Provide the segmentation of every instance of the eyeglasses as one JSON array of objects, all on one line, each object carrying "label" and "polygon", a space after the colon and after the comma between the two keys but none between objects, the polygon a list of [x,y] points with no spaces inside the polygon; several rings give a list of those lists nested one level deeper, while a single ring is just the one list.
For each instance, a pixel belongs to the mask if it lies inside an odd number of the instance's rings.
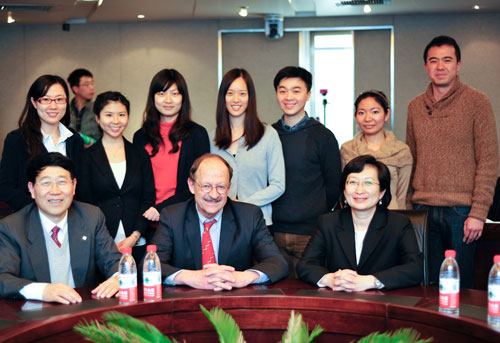
[{"label": "eyeglasses", "polygon": [[[206,193],[210,193],[213,190],[214,186],[207,184],[202,185],[197,182],[195,182],[201,189],[202,192],[208,194]],[[219,194],[223,195],[224,193],[225,195],[228,189],[228,187],[227,186],[217,185],[215,188]]]},{"label": "eyeglasses", "polygon": [[371,188],[376,186],[380,184],[372,180],[363,180],[361,181],[352,179],[346,181],[346,187],[352,188],[356,188],[360,183],[364,188]]},{"label": "eyeglasses", "polygon": [[87,87],[87,88],[92,86],[93,88],[95,85],[95,83],[91,82],[87,83],[83,83],[78,86],[81,87]]},{"label": "eyeglasses", "polygon": [[36,183],[42,188],[46,189],[50,189],[55,185],[53,184],[57,184],[58,188],[63,188],[69,185],[70,184],[73,182],[65,179],[61,179],[54,182],[54,181],[47,180],[43,180]]},{"label": "eyeglasses", "polygon": [[37,102],[44,105],[49,105],[53,102],[54,102],[58,105],[62,105],[67,103],[67,98],[63,98],[63,97],[54,99],[46,97],[42,97],[44,98],[39,98],[38,97]]}]

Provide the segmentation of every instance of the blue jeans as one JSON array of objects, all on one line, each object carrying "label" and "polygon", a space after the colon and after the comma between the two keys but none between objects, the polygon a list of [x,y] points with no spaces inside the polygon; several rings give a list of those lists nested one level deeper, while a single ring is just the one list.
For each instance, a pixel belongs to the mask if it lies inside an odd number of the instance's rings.
[{"label": "blue jeans", "polygon": [[449,249],[456,250],[456,259],[459,266],[461,288],[474,288],[474,260],[477,241],[467,244],[463,242],[464,234],[463,227],[470,211],[470,206],[455,206],[451,207],[431,206],[418,204],[414,204],[414,209],[424,209],[428,211],[428,223],[429,233],[428,237],[429,279],[431,283],[439,283],[439,272],[441,264],[444,259],[444,251]]}]

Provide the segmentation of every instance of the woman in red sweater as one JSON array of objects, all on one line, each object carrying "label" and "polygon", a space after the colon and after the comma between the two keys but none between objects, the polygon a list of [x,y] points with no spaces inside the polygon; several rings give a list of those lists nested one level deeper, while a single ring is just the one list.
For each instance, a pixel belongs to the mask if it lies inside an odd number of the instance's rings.
[{"label": "woman in red sweater", "polygon": [[156,194],[156,205],[148,209],[144,214],[147,219],[158,222],[162,208],[186,200],[191,196],[187,184],[190,167],[196,158],[210,151],[208,135],[206,129],[191,120],[191,106],[187,87],[184,77],[177,71],[173,69],[163,69],[154,76],[151,82],[148,95],[142,128],[134,134],[133,142],[146,150],[150,157],[154,175]]}]

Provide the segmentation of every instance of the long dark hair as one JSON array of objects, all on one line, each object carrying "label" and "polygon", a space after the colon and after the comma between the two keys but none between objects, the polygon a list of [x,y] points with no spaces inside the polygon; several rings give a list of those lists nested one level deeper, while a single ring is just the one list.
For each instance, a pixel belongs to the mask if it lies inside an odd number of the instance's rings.
[{"label": "long dark hair", "polygon": [[[31,100],[37,101],[40,98],[45,96],[52,85],[59,84],[63,87],[68,102],[69,100],[69,92],[66,82],[61,77],[54,75],[42,75],[33,82],[28,92],[24,108],[18,122],[19,130],[24,141],[25,147],[29,156],[34,156],[41,153],[43,145],[43,136],[41,132],[41,122],[38,113]],[[65,114],[60,122],[67,127],[70,120],[70,114],[69,105],[67,105]]]},{"label": "long dark hair", "polygon": [[179,149],[178,142],[186,138],[189,134],[194,124],[191,118],[191,107],[187,85],[185,79],[179,72],[174,69],[163,69],[156,74],[153,78],[150,85],[144,116],[144,120],[142,129],[146,135],[146,141],[153,147],[151,156],[155,156],[159,150],[159,145],[165,145],[160,133],[160,127],[161,115],[156,108],[155,103],[155,94],[159,92],[168,90],[174,84],[176,84],[180,94],[182,95],[182,106],[179,112],[177,119],[169,133],[169,139],[172,144],[172,148],[168,153],[176,153]]},{"label": "long dark hair", "polygon": [[227,109],[225,98],[227,92],[230,86],[237,78],[242,77],[246,84],[248,89],[248,104],[245,116],[244,125],[244,131],[245,143],[249,150],[258,143],[264,134],[265,128],[258,116],[256,102],[256,93],[252,78],[248,72],[244,69],[234,68],[226,73],[223,78],[219,89],[216,113],[216,128],[214,140],[216,146],[222,149],[226,149],[231,145],[232,141],[230,122],[230,115]]}]

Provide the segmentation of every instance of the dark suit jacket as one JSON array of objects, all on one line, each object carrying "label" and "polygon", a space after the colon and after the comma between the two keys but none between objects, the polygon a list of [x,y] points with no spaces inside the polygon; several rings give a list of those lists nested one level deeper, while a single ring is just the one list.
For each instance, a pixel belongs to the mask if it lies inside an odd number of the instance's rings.
[{"label": "dark suit jacket", "polygon": [[[48,258],[43,230],[40,219],[38,208],[34,202],[0,221],[0,297],[21,297],[19,290],[26,285],[33,282],[51,282]],[[70,250],[72,272],[76,287],[93,287],[98,285],[99,271],[108,278],[118,271],[118,267],[121,256],[105,226],[103,214],[97,207],[87,204],[74,201],[68,211],[68,234]]]},{"label": "dark suit jacket", "polygon": [[[240,272],[250,268],[261,271],[267,275],[272,283],[280,279],[286,277],[288,273],[288,266],[274,242],[265,224],[262,213],[259,207],[250,204],[239,202],[232,202],[229,198],[222,213],[221,233],[219,245],[218,264],[232,266]],[[162,211],[159,225],[152,242],[157,245],[157,250],[162,266],[162,276],[167,277],[171,274],[181,269],[196,270],[202,269],[201,241],[199,218],[196,211],[194,198],[187,201],[167,207]]]},{"label": "dark suit jacket", "polygon": [[377,210],[370,224],[364,241],[359,263],[356,265],[354,234],[354,227],[350,208],[348,208],[320,216],[318,229],[312,237],[302,257],[297,266],[297,273],[302,280],[315,284],[326,274],[341,269],[349,269],[354,270],[361,275],[373,275],[383,283],[386,289],[401,288],[420,284],[423,276],[422,265],[422,257],[418,247],[414,230],[408,218],[400,214],[386,210]]},{"label": "dark suit jacket", "polygon": [[85,155],[80,183],[80,200],[96,205],[103,211],[106,219],[106,226],[112,237],[116,236],[120,220],[122,221],[127,237],[136,229],[143,236],[148,226],[148,220],[141,215],[155,203],[155,193],[153,173],[150,160],[145,150],[133,145],[124,138],[124,143],[126,159],[126,173],[121,190],[117,184],[101,140],[85,150]]},{"label": "dark suit jacket", "polygon": [[[4,201],[15,211],[19,210],[33,201],[28,190],[28,182],[26,173],[27,169],[27,161],[29,157],[23,140],[20,131],[17,129],[8,134],[4,142],[2,159],[0,163],[0,199]],[[82,137],[72,129],[68,129],[73,132],[73,136],[69,137],[66,141],[66,145],[67,157],[71,158],[75,165],[75,171],[78,179],[78,173],[81,167],[81,160],[84,147]],[[42,146],[42,152],[47,152],[45,146]],[[77,193],[79,188],[77,183]]]},{"label": "dark suit jacket", "polygon": [[[210,152],[210,147],[208,135],[205,128],[193,122],[193,127],[188,137],[182,140],[182,144],[180,149],[177,173],[177,178],[175,194],[169,198],[154,206],[160,212],[164,207],[184,201],[188,199],[192,196],[189,190],[187,183],[190,168],[195,160],[202,155]],[[134,135],[133,140],[134,145],[137,145],[143,148],[148,144],[147,138],[143,130],[139,129]]]}]

